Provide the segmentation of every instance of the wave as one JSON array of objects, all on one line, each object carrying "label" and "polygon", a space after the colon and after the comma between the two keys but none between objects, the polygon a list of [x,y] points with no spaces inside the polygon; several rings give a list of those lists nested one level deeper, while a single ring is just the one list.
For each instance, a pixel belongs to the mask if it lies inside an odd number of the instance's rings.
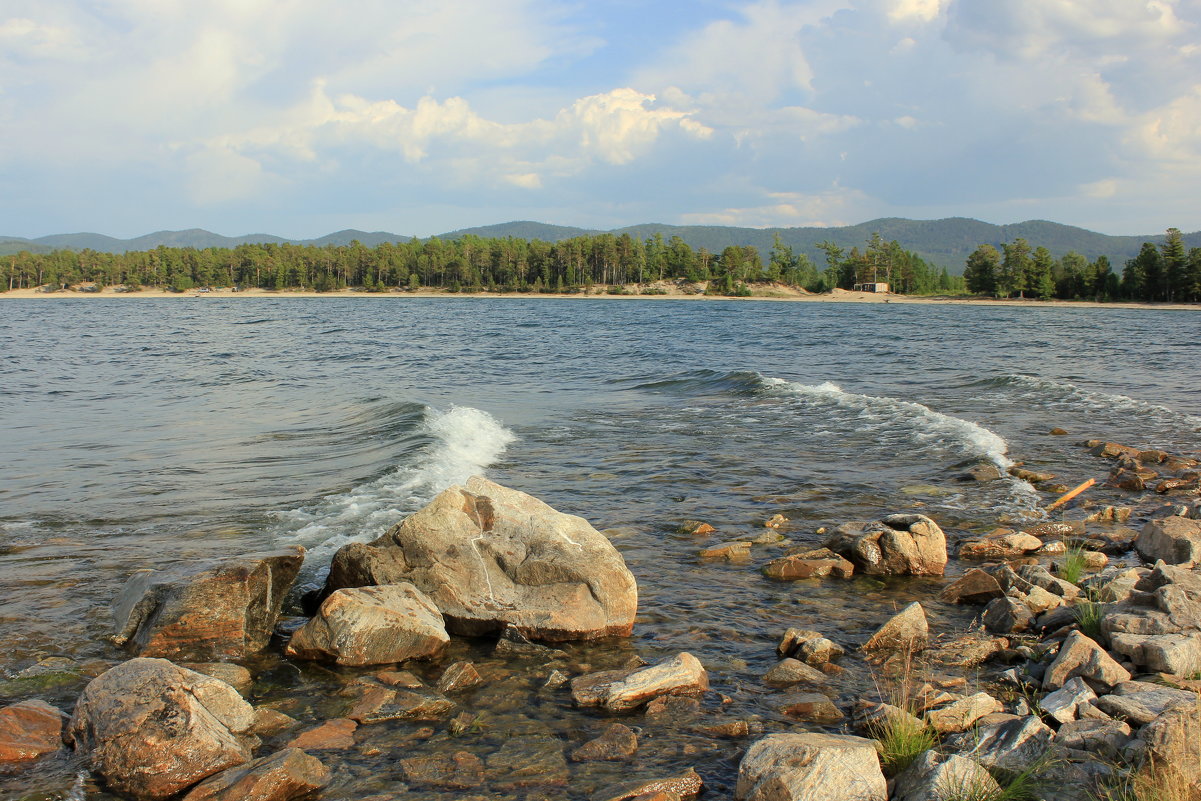
[{"label": "wave", "polygon": [[740,396],[753,396],[761,393],[765,387],[765,377],[758,372],[745,370],[731,371],[719,371],[708,369],[700,369],[680,373],[663,379],[654,380],[640,379],[617,379],[611,383],[627,383],[634,382],[631,388],[637,390],[669,392],[675,394],[702,394],[718,392]]},{"label": "wave", "polygon": [[1120,394],[1087,389],[1068,382],[1020,374],[1008,374],[976,382],[977,386],[1014,387],[1035,394],[1053,403],[1065,403],[1098,410],[1116,410],[1138,414],[1168,425],[1178,426],[1183,425],[1201,431],[1201,417],[1184,413],[1163,405]]},{"label": "wave", "polygon": [[417,448],[408,462],[382,476],[343,493],[328,496],[311,505],[274,514],[278,530],[274,538],[281,543],[303,545],[311,552],[306,564],[323,567],[337,549],[348,542],[373,540],[394,524],[424,505],[439,492],[484,471],[499,460],[516,435],[486,412],[470,407],[453,406],[445,412],[426,407],[416,433],[425,442]]}]

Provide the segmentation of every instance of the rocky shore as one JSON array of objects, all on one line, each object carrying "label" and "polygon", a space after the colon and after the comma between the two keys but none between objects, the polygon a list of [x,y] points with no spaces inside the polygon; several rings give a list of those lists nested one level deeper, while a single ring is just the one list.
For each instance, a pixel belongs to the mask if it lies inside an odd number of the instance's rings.
[{"label": "rocky shore", "polygon": [[[701,520],[682,523],[702,565],[743,564],[775,582],[848,582],[858,575],[917,582],[925,596],[882,616],[872,636],[853,642],[831,620],[780,629],[776,660],[756,690],[782,712],[776,721],[742,716],[703,647],[668,653],[649,663],[624,643],[640,621],[638,582],[608,538],[582,518],[559,512],[535,498],[478,477],[447,490],[372,542],[344,545],[320,585],[297,585],[306,553],[297,547],[133,574],[115,601],[112,639],[129,657],[115,664],[71,666],[92,676],[70,709],[54,707],[32,690],[0,709],[0,771],[33,776],[45,760],[67,759],[80,770],[71,798],[200,799],[405,798],[587,798],[602,801],[687,799],[703,793],[745,801],[979,801],[1015,798],[1167,800],[1201,798],[1201,476],[1192,457],[1093,440],[1083,444],[1109,471],[1108,486],[1127,495],[1128,506],[1096,506],[1083,497],[1039,522],[1004,520],[986,536],[948,531],[923,513],[893,513],[799,536],[781,514],[768,518],[757,536],[730,540]],[[966,631],[938,631],[926,614],[935,604],[971,608],[976,622]],[[849,702],[835,688],[867,673],[878,692]],[[1070,489],[1019,465],[1009,472],[1055,495]],[[563,724],[553,730],[518,712],[531,703]],[[980,465],[961,476],[965,482],[1002,479],[994,465]],[[661,771],[628,768],[638,753],[658,753]],[[738,744],[736,765],[710,761],[730,744]],[[266,688],[288,682],[298,691],[272,694]],[[323,673],[322,683],[304,684],[307,670]],[[64,666],[47,663],[31,680]]]}]

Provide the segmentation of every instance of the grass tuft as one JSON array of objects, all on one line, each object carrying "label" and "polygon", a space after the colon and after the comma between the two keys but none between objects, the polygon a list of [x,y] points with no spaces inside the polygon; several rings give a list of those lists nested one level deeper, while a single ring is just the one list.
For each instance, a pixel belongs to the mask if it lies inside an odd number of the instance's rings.
[{"label": "grass tuft", "polygon": [[924,722],[907,713],[900,715],[887,715],[870,727],[870,732],[879,745],[881,763],[888,775],[895,775],[905,770],[922,754],[934,747],[937,743],[937,733]]},{"label": "grass tuft", "polygon": [[1104,605],[1090,599],[1080,601],[1072,607],[1072,611],[1081,632],[1097,641],[1101,635],[1101,622],[1104,611]]},{"label": "grass tuft", "polygon": [[1057,571],[1058,577],[1073,584],[1078,584],[1083,576],[1087,564],[1086,549],[1081,545],[1075,544],[1068,547],[1060,564]]}]

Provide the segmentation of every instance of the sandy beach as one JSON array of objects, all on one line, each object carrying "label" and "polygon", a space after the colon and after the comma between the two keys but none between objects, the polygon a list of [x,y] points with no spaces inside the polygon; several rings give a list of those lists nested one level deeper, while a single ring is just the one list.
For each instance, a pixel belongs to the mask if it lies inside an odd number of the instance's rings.
[{"label": "sandy beach", "polygon": [[993,299],[970,296],[920,296],[835,290],[830,293],[816,294],[781,285],[755,286],[750,297],[715,296],[686,292],[674,286],[663,286],[664,294],[643,295],[637,294],[613,295],[596,288],[591,293],[557,294],[503,292],[453,293],[444,290],[422,289],[417,291],[397,290],[374,292],[353,289],[319,292],[304,290],[270,290],[253,288],[236,291],[226,288],[177,292],[159,289],[145,289],[130,293],[109,287],[98,292],[74,289],[49,292],[40,289],[15,289],[0,293],[0,299],[23,299],[56,300],[76,298],[201,300],[205,299],[302,298],[408,299],[425,298],[529,298],[545,300],[682,301],[762,301],[779,302],[937,304],[1027,307],[1188,310],[1201,312],[1201,304],[1159,303],[1139,303],[1017,299]]}]

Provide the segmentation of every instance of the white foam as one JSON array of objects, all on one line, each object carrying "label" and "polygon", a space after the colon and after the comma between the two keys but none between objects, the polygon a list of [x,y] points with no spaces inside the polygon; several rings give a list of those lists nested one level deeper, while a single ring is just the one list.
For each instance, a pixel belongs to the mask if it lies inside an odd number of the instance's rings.
[{"label": "white foam", "polygon": [[425,504],[439,492],[484,471],[500,459],[506,449],[516,438],[515,434],[486,412],[474,408],[454,406],[445,412],[427,409],[422,432],[433,440],[415,454],[411,460],[386,475],[344,493],[329,496],[310,506],[277,513],[275,517],[280,528],[275,538],[282,543],[303,545],[311,552],[307,562],[315,565],[324,564],[338,548],[351,541],[367,541],[378,537],[388,528]]}]

